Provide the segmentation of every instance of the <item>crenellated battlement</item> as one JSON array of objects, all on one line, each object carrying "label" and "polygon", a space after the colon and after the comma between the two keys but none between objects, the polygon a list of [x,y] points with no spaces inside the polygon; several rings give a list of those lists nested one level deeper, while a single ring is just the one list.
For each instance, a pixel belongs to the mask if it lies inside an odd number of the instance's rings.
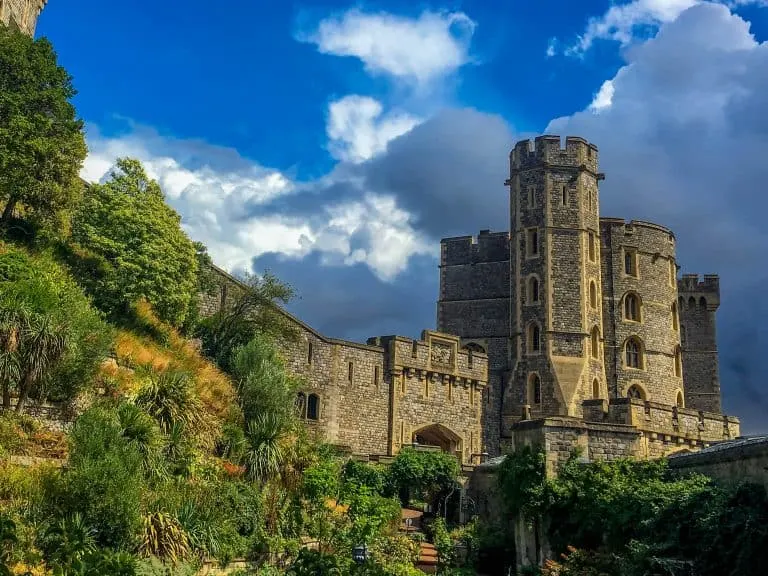
[{"label": "crenellated battlement", "polygon": [[581,137],[570,136],[565,138],[565,144],[563,148],[561,137],[556,135],[541,135],[532,141],[528,139],[517,142],[510,155],[511,173],[544,164],[563,167],[582,168],[597,174],[598,170],[598,148]]},{"label": "crenellated battlement", "polygon": [[509,260],[510,251],[509,242],[510,236],[508,232],[492,232],[488,230],[481,230],[477,236],[464,236],[441,239],[441,266],[463,265],[505,261]]},{"label": "crenellated battlement", "polygon": [[735,438],[740,434],[740,423],[738,418],[682,407],[674,406],[632,398],[617,398],[609,400],[588,400],[583,402],[584,421],[631,425],[652,438],[660,437],[669,441],[669,438],[677,438],[680,443],[698,441],[707,443]]},{"label": "crenellated battlement", "polygon": [[707,274],[703,275],[703,280],[699,274],[683,274],[681,279],[678,280],[678,291],[681,295],[686,294],[694,294],[701,293],[709,295],[715,295],[719,298],[720,291],[719,276],[715,274]]},{"label": "crenellated battlement", "polygon": [[389,370],[396,374],[411,373],[428,377],[432,376],[452,379],[459,383],[486,386],[488,379],[488,357],[486,353],[461,347],[460,337],[429,330],[423,330],[420,340],[399,336],[382,336],[368,339],[368,345],[384,347],[387,357]]}]

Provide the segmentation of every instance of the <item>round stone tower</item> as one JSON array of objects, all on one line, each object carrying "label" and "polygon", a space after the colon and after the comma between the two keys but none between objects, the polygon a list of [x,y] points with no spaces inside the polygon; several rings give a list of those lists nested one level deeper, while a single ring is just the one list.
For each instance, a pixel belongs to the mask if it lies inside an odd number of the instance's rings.
[{"label": "round stone tower", "polygon": [[583,138],[567,137],[562,148],[560,136],[540,136],[533,142],[526,140],[517,143],[510,154],[510,179],[506,182],[510,191],[510,286],[511,370],[508,376],[504,401],[504,419],[506,423],[549,415],[581,416],[581,404],[584,399],[608,397],[604,365],[602,295],[598,183],[604,176],[598,172],[598,150]]},{"label": "round stone tower", "polygon": [[605,363],[609,379],[611,396],[620,397],[630,396],[669,405],[685,406],[682,357],[680,345],[680,313],[678,301],[677,270],[675,251],[675,237],[669,229],[656,224],[612,218],[605,218],[600,221],[604,256],[603,291],[606,297],[604,321],[606,330]]}]

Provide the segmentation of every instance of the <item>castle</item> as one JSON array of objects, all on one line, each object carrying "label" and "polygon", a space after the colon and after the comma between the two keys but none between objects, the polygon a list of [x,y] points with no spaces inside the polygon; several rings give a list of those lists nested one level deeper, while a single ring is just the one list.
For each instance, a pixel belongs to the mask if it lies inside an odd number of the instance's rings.
[{"label": "castle", "polygon": [[48,0],[0,0],[0,22],[12,29],[18,30],[30,36],[33,36],[36,28],[37,20],[41,12]]},{"label": "castle", "polygon": [[[535,443],[544,446],[552,469],[578,446],[587,458],[655,457],[739,436],[739,420],[722,414],[715,323],[719,300],[719,277],[684,274],[679,280],[675,235],[658,224],[600,217],[598,149],[582,138],[545,136],[517,143],[509,158],[510,230],[442,240],[436,331],[425,330],[418,341],[400,336],[380,336],[361,344],[325,337],[294,317],[302,337],[284,347],[290,370],[307,382],[297,399],[299,414],[320,436],[361,456],[378,459],[394,456],[403,445],[431,445],[456,455],[465,464],[475,464],[522,444]],[[222,271],[222,293],[205,299],[205,312],[212,313],[226,305],[228,287],[237,281]]]},{"label": "castle", "polygon": [[[326,337],[292,316],[300,334],[299,340],[285,344],[283,352],[290,370],[307,384],[296,398],[297,412],[318,435],[361,456],[380,459],[394,456],[404,444],[430,445],[456,455],[464,464],[476,464],[521,445],[535,443],[544,447],[551,470],[577,446],[587,458],[655,457],[739,436],[739,420],[722,414],[715,323],[720,294],[718,276],[678,275],[675,235],[658,224],[600,217],[598,149],[583,138],[551,136],[518,142],[510,154],[509,195],[510,230],[442,240],[436,331],[425,330],[419,340],[396,336],[373,337],[363,344]],[[38,16],[48,0],[0,0],[0,22],[33,36]],[[239,280],[216,268],[220,279],[218,294],[201,295],[203,314],[216,313],[243,287]]]}]

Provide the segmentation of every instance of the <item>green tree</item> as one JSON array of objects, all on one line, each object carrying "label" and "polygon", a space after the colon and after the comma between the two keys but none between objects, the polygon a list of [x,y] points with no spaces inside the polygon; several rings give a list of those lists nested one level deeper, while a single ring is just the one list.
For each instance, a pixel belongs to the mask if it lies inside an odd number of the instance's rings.
[{"label": "green tree", "polygon": [[118,159],[107,183],[88,185],[81,204],[72,221],[72,238],[77,245],[70,252],[71,257],[76,254],[78,275],[99,306],[112,315],[123,317],[129,314],[130,306],[141,299],[147,299],[162,320],[177,327],[183,323],[197,294],[198,284],[198,259],[195,246],[181,228],[181,217],[165,203],[164,195],[157,182],[148,177],[141,163],[134,159]]},{"label": "green tree", "polygon": [[392,492],[400,497],[402,504],[406,507],[413,497],[419,498],[427,502],[438,504],[444,504],[447,498],[457,485],[457,481],[461,471],[458,460],[452,455],[439,451],[421,451],[406,447],[400,451],[387,470],[387,481]]},{"label": "green tree", "polygon": [[293,289],[267,271],[260,277],[251,275],[245,279],[244,286],[235,291],[231,302],[216,314],[202,321],[198,329],[206,355],[214,360],[225,371],[232,372],[234,368],[232,364],[233,355],[238,348],[248,343],[258,334],[274,341],[294,341],[298,334],[295,322],[283,312],[280,305],[289,303],[294,294]]},{"label": "green tree", "polygon": [[7,228],[17,209],[22,208],[25,216],[37,219],[47,219],[74,205],[82,187],[78,175],[87,152],[83,132],[83,122],[76,117],[76,112],[71,100],[76,93],[70,76],[64,68],[58,65],[56,54],[47,39],[34,40],[25,35],[0,26],[0,139],[0,203],[4,204],[0,221],[0,226]]}]

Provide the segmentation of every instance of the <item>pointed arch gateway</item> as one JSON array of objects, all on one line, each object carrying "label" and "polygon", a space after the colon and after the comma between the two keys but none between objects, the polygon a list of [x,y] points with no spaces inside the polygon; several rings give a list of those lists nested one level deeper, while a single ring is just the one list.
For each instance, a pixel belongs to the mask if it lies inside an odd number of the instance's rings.
[{"label": "pointed arch gateway", "polygon": [[461,453],[462,447],[462,440],[460,436],[442,424],[436,423],[422,427],[413,433],[413,442],[419,445],[439,447],[442,451],[452,454]]}]

